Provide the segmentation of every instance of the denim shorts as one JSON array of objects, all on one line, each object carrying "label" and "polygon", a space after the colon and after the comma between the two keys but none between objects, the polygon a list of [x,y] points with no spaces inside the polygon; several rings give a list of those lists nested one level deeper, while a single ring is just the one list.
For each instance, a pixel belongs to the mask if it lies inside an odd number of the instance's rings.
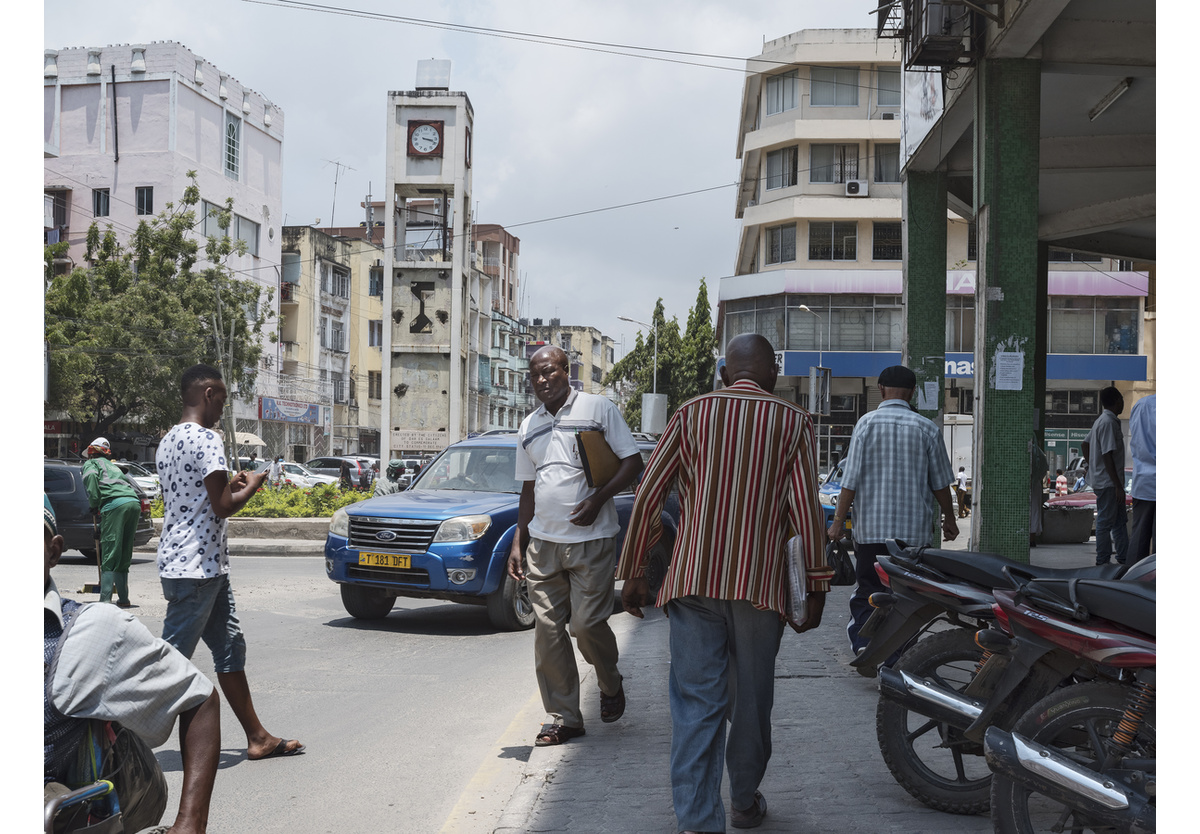
[{"label": "denim shorts", "polygon": [[211,651],[215,670],[218,674],[244,671],[245,666],[246,644],[236,614],[228,573],[210,578],[161,578],[164,595],[168,604],[161,638],[190,659],[201,638]]}]

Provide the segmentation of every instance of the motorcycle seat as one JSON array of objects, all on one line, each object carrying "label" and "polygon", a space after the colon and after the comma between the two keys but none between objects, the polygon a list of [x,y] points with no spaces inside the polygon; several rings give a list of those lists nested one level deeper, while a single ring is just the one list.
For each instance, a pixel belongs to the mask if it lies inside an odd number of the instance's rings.
[{"label": "motorcycle seat", "polygon": [[1084,579],[1114,579],[1124,570],[1124,566],[1115,564],[1077,568],[1052,568],[1018,563],[996,554],[928,548],[909,548],[906,553],[917,557],[919,561],[940,572],[989,589],[1013,587],[1013,583],[1005,574],[1006,568],[1019,576],[1027,578]]},{"label": "motorcycle seat", "polygon": [[[1030,591],[1047,591],[1065,602],[1075,602],[1085,607],[1089,615],[1132,629],[1156,638],[1156,586],[1146,583],[1117,580],[1094,580],[1082,579],[1074,584],[1074,597],[1071,591],[1071,580],[1054,578],[1050,579],[1036,579],[1029,583]],[[1036,605],[1036,599],[1029,599],[1030,603]]]}]

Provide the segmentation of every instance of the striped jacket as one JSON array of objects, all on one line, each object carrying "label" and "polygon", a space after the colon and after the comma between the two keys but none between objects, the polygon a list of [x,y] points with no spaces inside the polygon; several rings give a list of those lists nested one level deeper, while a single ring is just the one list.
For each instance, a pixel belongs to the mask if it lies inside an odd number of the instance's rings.
[{"label": "striped jacket", "polygon": [[620,580],[643,576],[648,549],[661,537],[660,510],[672,484],[677,478],[680,504],[679,530],[671,563],[658,598],[659,606],[676,597],[696,595],[717,599],[746,599],[763,610],[785,611],[785,543],[794,531],[802,537],[809,591],[827,591],[832,573],[824,559],[823,513],[819,504],[815,456],[816,439],[811,417],[804,409],[769,394],[752,382],[744,381],[688,401],[675,413],[650,458],[636,496],[617,573]]}]

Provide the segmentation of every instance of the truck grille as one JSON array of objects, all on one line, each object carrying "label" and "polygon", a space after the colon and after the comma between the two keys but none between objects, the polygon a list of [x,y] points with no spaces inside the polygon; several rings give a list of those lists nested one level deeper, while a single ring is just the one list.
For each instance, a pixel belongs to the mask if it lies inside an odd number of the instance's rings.
[{"label": "truck grille", "polygon": [[[437,520],[382,518],[377,517],[351,516],[349,530],[349,546],[361,550],[408,553],[423,553],[427,551],[441,522]],[[380,532],[384,534],[384,539],[379,537]]]},{"label": "truck grille", "polygon": [[420,569],[406,569],[347,565],[347,577],[351,579],[358,579],[370,581],[378,581],[426,586],[430,585],[428,571]]}]

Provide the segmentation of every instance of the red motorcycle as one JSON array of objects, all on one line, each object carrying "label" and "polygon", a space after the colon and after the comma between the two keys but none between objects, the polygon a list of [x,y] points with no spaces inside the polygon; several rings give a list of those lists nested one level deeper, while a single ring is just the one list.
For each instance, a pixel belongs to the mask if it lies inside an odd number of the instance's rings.
[{"label": "red motorcycle", "polygon": [[985,759],[994,773],[991,802],[995,830],[1001,834],[1031,834],[1036,831],[1155,832],[1156,760],[1155,673],[1156,662],[1155,585],[1135,582],[1086,580],[1070,582],[1034,580],[1017,591],[996,591],[997,623],[1011,635],[1007,649],[994,634],[983,638],[1000,651],[1015,650],[1032,636],[1095,665],[1097,678],[1054,690],[1029,708],[1008,731],[994,725],[985,730]]},{"label": "red motorcycle", "polygon": [[[1074,578],[1114,578],[1126,569],[1116,565],[1070,569],[1052,569],[1023,564],[992,554],[913,547],[894,541],[888,543],[889,554],[878,558],[877,569],[887,590],[870,598],[876,610],[860,634],[871,639],[866,649],[852,663],[862,675],[880,675],[880,696],[875,723],[882,757],[898,783],[927,806],[950,813],[977,814],[989,808],[992,775],[983,758],[983,730],[995,720],[1007,726],[1025,709],[1068,677],[1078,661],[1038,665],[1038,680],[1016,697],[1009,698],[1039,658],[1024,656],[1025,669],[1012,669],[1001,694],[996,694],[1006,657],[987,665],[988,654],[976,643],[975,634],[995,617],[993,589],[1035,577]],[[919,637],[892,668],[879,666]]]}]

